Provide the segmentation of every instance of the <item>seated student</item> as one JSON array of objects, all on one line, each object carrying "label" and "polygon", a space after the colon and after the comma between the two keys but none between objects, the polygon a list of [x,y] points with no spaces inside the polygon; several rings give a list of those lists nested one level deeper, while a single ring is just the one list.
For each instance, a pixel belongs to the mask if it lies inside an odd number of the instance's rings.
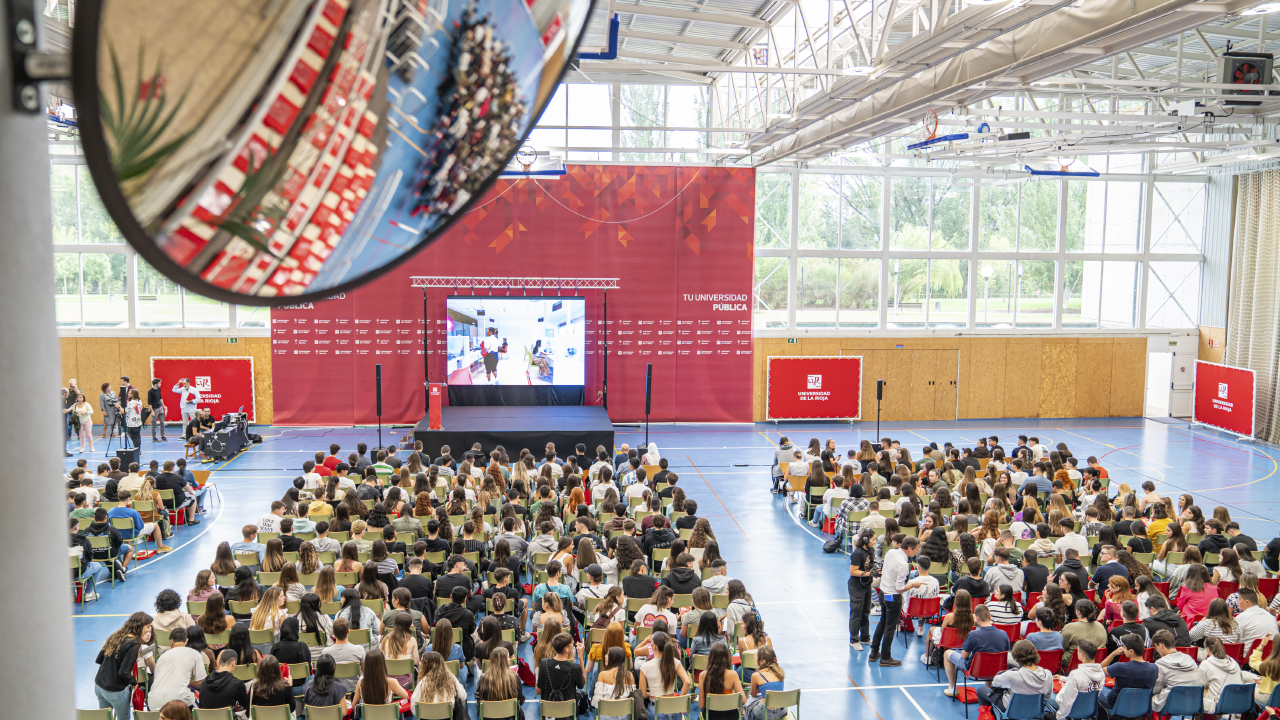
[{"label": "seated student", "polygon": [[[962,589],[967,591],[976,603],[983,603],[991,593],[991,588],[982,577],[983,569],[982,561],[976,557],[971,557],[966,562],[967,576],[960,577],[953,585],[952,594]],[[943,605],[951,606],[950,597]]]},{"label": "seated student", "polygon": [[[1096,660],[1097,646],[1086,640],[1080,640],[1074,651],[1077,655],[1078,666],[1069,673],[1063,681],[1061,689],[1055,697],[1058,720],[1066,720],[1070,715],[1075,702],[1079,695],[1100,691],[1104,687],[1106,676],[1101,666]],[[1065,654],[1062,660],[1063,669],[1070,664],[1070,656]]]},{"label": "seated student", "polygon": [[1200,663],[1200,670],[1204,680],[1203,708],[1207,716],[1216,712],[1219,699],[1224,688],[1229,685],[1252,685],[1257,677],[1252,673],[1243,673],[1238,663],[1226,653],[1223,643],[1218,638],[1210,638],[1205,641],[1206,659]]},{"label": "seated student", "polygon": [[1009,651],[1010,647],[1009,637],[1005,632],[993,626],[990,611],[986,605],[979,605],[974,608],[973,613],[977,627],[969,632],[960,650],[950,650],[944,653],[944,666],[949,684],[943,693],[948,697],[954,697],[956,693],[957,672],[966,670],[969,662],[977,652],[991,652],[1004,653]]},{"label": "seated student", "polygon": [[215,670],[205,677],[199,688],[199,709],[209,709],[240,708],[247,712],[251,703],[245,683],[235,677],[234,672],[237,662],[237,655],[234,650],[224,649],[219,653]]},{"label": "seated student", "polygon": [[1111,651],[1118,649],[1124,636],[1135,633],[1143,642],[1144,647],[1149,644],[1149,633],[1147,629],[1139,620],[1139,609],[1135,600],[1126,600],[1119,606],[1119,613],[1122,624],[1109,630],[1108,636],[1107,649]]},{"label": "seated student", "polygon": [[187,631],[185,627],[179,627],[171,631],[169,649],[156,660],[152,674],[152,681],[147,701],[151,707],[162,707],[171,700],[180,700],[184,705],[193,706],[197,703],[193,690],[199,689],[206,676],[204,656],[198,651],[187,647]]},{"label": "seated student", "polygon": [[467,608],[470,593],[468,588],[460,587],[454,587],[450,594],[450,602],[440,606],[437,612],[437,626],[440,620],[449,620],[453,628],[462,628],[462,647],[468,666],[472,666],[474,659],[474,635],[476,627],[475,615]]},{"label": "seated student", "polygon": [[[365,646],[353,644],[348,641],[350,626],[346,618],[339,618],[333,621],[331,633],[334,642],[320,653],[320,658],[331,658],[334,663],[357,663],[362,664],[366,655]],[[344,694],[354,691],[359,678],[359,673],[354,676],[336,680],[344,689]]]},{"label": "seated student", "polygon": [[1194,658],[1182,652],[1178,652],[1174,635],[1167,630],[1160,630],[1152,635],[1151,643],[1155,650],[1156,659],[1154,663],[1158,673],[1152,699],[1152,710],[1158,712],[1164,709],[1172,687],[1179,686],[1194,686],[1199,687],[1205,684],[1203,675]]},{"label": "seated student", "polygon": [[397,589],[403,588],[409,591],[412,599],[425,598],[430,598],[434,596],[434,584],[431,578],[423,573],[424,561],[418,557],[412,557],[406,563],[406,570],[404,576],[399,581]]},{"label": "seated student", "polygon": [[836,516],[836,510],[844,500],[850,496],[850,491],[844,487],[843,476],[837,475],[831,479],[831,486],[824,492],[822,504],[815,508],[813,518],[808,524],[812,527],[822,527],[825,518]]},{"label": "seated student", "polygon": [[1023,615],[1023,608],[1017,599],[1018,595],[1009,584],[1000,584],[986,603],[994,623],[1002,625],[1010,625],[1020,623]]},{"label": "seated student", "polygon": [[[140,514],[133,507],[135,501],[132,492],[122,491],[118,494],[120,504],[106,512],[106,520],[127,518],[133,521],[133,529],[120,532],[122,539],[132,539],[136,536],[150,536],[158,548],[157,553],[165,553],[172,552],[173,548],[164,544],[162,530],[158,523],[144,523]],[[132,555],[132,546],[123,562],[127,565],[129,559]]]},{"label": "seated student", "polygon": [[648,573],[648,563],[643,559],[637,559],[631,562],[629,574],[622,579],[621,583],[624,593],[628,598],[637,597],[650,597],[653,593],[658,584]]},{"label": "seated student", "polygon": [[1005,584],[1009,585],[1016,594],[1022,594],[1024,583],[1024,573],[1020,568],[1010,563],[1011,553],[1009,547],[997,546],[992,552],[994,564],[987,572],[983,579],[989,587],[993,589]]},{"label": "seated student", "polygon": [[1052,710],[1057,709],[1053,693],[1053,673],[1047,669],[1038,666],[1039,652],[1032,643],[1025,639],[1013,644],[1011,655],[1018,668],[999,672],[992,681],[990,686],[979,684],[977,688],[977,696],[981,705],[994,705],[1005,711],[1009,705],[1009,694],[1040,695],[1045,708]]},{"label": "seated student", "polygon": [[1175,637],[1175,646],[1180,647],[1190,647],[1192,643],[1186,622],[1176,611],[1170,608],[1165,598],[1159,595],[1153,595],[1145,600],[1149,615],[1143,624],[1152,638],[1161,630],[1169,631]]},{"label": "seated student", "polygon": [[[232,553],[255,553],[258,555],[260,562],[265,558],[266,550],[266,546],[256,540],[258,532],[257,525],[248,524],[242,527],[242,541],[235,543],[230,546]],[[250,568],[256,570],[256,568]]]},{"label": "seated student", "polygon": [[713,594],[727,594],[727,585],[731,579],[727,573],[727,562],[722,559],[716,559],[710,563],[711,576],[701,581],[701,586]]},{"label": "seated student", "polygon": [[682,552],[675,560],[675,568],[662,580],[662,584],[672,589],[676,595],[691,594],[695,588],[701,587],[702,581],[700,574],[694,567],[694,556],[687,552]]},{"label": "seated student", "polygon": [[[1113,709],[1120,691],[1125,688],[1154,689],[1159,674],[1158,669],[1153,663],[1146,662],[1143,658],[1145,647],[1141,638],[1135,634],[1130,634],[1123,637],[1120,647],[1110,653],[1101,663],[1104,673],[1115,680],[1114,687],[1104,687],[1099,696],[1099,704],[1109,712]],[[1121,655],[1128,659],[1124,662],[1116,662]]]},{"label": "seated student", "polygon": [[1043,555],[1032,547],[1024,551],[1023,561],[1021,569],[1024,576],[1024,585],[1023,590],[1029,593],[1043,593],[1049,574],[1048,567],[1040,563],[1039,559]]},{"label": "seated student", "polygon": [[1035,622],[1039,630],[1033,633],[1029,633],[1024,637],[1033,644],[1038,650],[1047,651],[1062,649],[1064,644],[1060,630],[1062,622],[1057,612],[1048,606],[1042,605],[1036,605],[1029,614],[1031,620]]},{"label": "seated student", "polygon": [[1087,640],[1097,647],[1105,647],[1107,639],[1107,631],[1105,626],[1097,620],[1098,610],[1094,603],[1085,597],[1074,602],[1073,610],[1077,621],[1066,624],[1062,630],[1064,642],[1064,657],[1069,657],[1070,653],[1074,651],[1076,643],[1081,640]]},{"label": "seated student", "polygon": [[[939,596],[940,586],[938,579],[929,573],[933,563],[928,557],[921,553],[915,556],[916,565],[918,576],[904,584],[902,606],[904,613],[907,608],[911,598],[929,599]],[[905,631],[910,632],[913,628],[913,624],[911,618],[903,616],[903,626]],[[916,634],[922,636],[925,628],[925,623],[920,623],[919,627],[915,627]]]}]

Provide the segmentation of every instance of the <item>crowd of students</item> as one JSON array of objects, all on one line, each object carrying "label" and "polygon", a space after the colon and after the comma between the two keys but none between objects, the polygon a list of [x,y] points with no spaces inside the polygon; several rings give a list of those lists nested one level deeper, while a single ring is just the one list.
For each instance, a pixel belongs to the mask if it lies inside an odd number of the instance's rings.
[{"label": "crowd of students", "polygon": [[[303,464],[303,471],[256,523],[243,526],[240,538],[219,543],[209,568],[199,570],[184,598],[172,588],[156,596],[154,613],[136,612],[103,644],[95,686],[100,708],[113,708],[116,720],[130,717],[131,700],[141,686],[151,708],[234,708],[290,704],[300,714],[310,707],[398,704],[407,718],[423,703],[452,703],[454,718],[466,717],[467,702],[525,704],[527,685],[541,701],[573,701],[580,713],[611,700],[630,699],[639,714],[655,710],[654,699],[688,697],[705,709],[708,696],[737,697],[750,720],[779,720],[787,709],[765,708],[766,692],[781,689],[785,676],[754,602],[741,581],[730,578],[709,520],[700,516],[656,446],[587,455],[583,444],[563,459],[549,443],[540,457],[524,449],[512,459],[501,446],[485,454],[477,444],[456,459],[447,446],[434,461],[418,446],[406,453],[392,447],[369,456],[364,444],[344,458],[337,444]],[[735,654],[749,665],[753,671],[740,677],[734,666]],[[713,709],[710,720],[728,717]]]},{"label": "crowd of students", "polygon": [[[1151,709],[1161,711],[1175,686],[1200,687],[1204,713],[1213,713],[1226,686],[1248,685],[1257,704],[1267,704],[1280,679],[1280,633],[1275,616],[1280,610],[1275,574],[1280,568],[1280,537],[1263,546],[1244,533],[1222,505],[1205,512],[1190,494],[1165,497],[1150,480],[1136,489],[1112,481],[1095,456],[1081,463],[1063,442],[1049,448],[1035,437],[1019,436],[1010,453],[992,436],[978,439],[975,447],[924,445],[918,457],[890,437],[839,454],[833,441],[812,440],[803,450],[781,437],[774,464],[774,491],[797,497],[797,513],[836,536],[823,548],[833,553],[843,545],[849,554],[850,646],[884,668],[903,664],[892,655],[895,632],[927,633],[920,662],[944,668],[949,683],[943,694],[955,698],[961,673],[982,678],[976,701],[1005,708],[1014,694],[1039,696],[1043,710],[1067,719],[1077,698],[1094,693],[1103,710],[1111,711],[1122,688],[1149,690]],[[997,653],[996,668],[974,668],[982,653]],[[872,634],[870,617],[880,616]]]}]

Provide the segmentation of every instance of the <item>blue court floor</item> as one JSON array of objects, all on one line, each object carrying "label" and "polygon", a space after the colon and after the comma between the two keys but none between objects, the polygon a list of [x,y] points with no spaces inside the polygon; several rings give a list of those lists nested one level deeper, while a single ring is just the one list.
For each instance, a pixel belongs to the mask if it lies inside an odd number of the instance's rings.
[{"label": "blue court floor", "polygon": [[[649,436],[680,477],[680,485],[711,521],[732,577],[742,580],[756,601],[786,674],[786,687],[804,689],[801,713],[808,720],[874,716],[878,720],[908,720],[964,717],[963,708],[945,698],[932,670],[921,666],[922,638],[909,636],[910,649],[894,651],[905,665],[887,670],[865,662],[870,650],[855,654],[847,641],[846,557],[821,553],[822,536],[796,519],[781,497],[769,494],[769,469],[779,433],[803,447],[813,437],[834,439],[841,452],[877,435],[873,423],[760,423],[753,425],[651,425]],[[1245,532],[1263,543],[1280,533],[1279,449],[1235,440],[1223,434],[1137,418],[1069,420],[1001,419],[944,423],[884,423],[881,432],[915,451],[927,440],[971,447],[978,435],[998,435],[1007,449],[1019,434],[1038,435],[1047,446],[1065,441],[1077,457],[1098,456],[1115,484],[1153,480],[1163,495],[1190,492],[1208,515],[1217,504],[1226,506]],[[265,442],[226,464],[209,464],[219,495],[202,525],[177,528],[173,553],[144,562],[123,584],[102,590],[102,599],[75,617],[77,707],[96,707],[93,689],[94,659],[105,638],[136,610],[152,612],[156,593],[167,586],[185,596],[198,570],[209,565],[217,542],[239,539],[239,528],[267,512],[270,501],[280,499],[305,460],[335,441],[346,455],[361,441],[376,444],[374,428],[257,428]],[[143,461],[177,459],[183,450],[180,441],[161,445],[144,440]],[[616,441],[634,446],[644,441],[644,431],[619,430]],[[526,704],[527,717],[536,718],[536,704]],[[384,432],[387,441],[407,431]],[[102,448],[90,460],[96,466]],[[69,469],[78,455],[66,460]]]}]

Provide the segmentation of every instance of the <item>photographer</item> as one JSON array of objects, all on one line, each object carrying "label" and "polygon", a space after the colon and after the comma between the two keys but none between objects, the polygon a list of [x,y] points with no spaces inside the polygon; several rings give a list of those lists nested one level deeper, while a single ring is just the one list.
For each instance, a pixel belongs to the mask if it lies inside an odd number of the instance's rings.
[{"label": "photographer", "polygon": [[134,447],[140,447],[141,440],[142,418],[143,407],[137,389],[130,391],[130,396],[124,411],[125,428]]},{"label": "photographer", "polygon": [[157,441],[156,434],[157,426],[160,431],[159,442],[168,442],[165,433],[165,420],[166,408],[163,401],[160,379],[156,378],[151,381],[151,386],[148,391],[147,404],[150,409],[150,417],[153,442]]}]

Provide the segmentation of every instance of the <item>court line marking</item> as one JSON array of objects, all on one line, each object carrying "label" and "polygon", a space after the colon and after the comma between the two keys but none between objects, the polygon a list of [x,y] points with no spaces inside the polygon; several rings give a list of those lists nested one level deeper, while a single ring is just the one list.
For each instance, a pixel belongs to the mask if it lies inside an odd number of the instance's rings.
[{"label": "court line marking", "polygon": [[911,703],[920,713],[925,720],[931,720],[930,717],[923,709],[905,687],[898,687],[901,691],[908,699]]}]

